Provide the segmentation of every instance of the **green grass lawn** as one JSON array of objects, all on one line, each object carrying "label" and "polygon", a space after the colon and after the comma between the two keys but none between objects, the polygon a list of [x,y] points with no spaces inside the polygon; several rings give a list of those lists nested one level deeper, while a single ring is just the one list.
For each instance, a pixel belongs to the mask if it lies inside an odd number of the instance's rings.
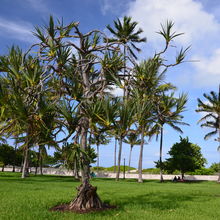
[{"label": "green grass lawn", "polygon": [[42,176],[33,176],[24,180],[20,178],[20,174],[6,173],[0,173],[0,219],[3,220],[24,220],[71,219],[75,219],[79,220],[84,219],[88,220],[107,219],[125,219],[134,220],[145,219],[149,220],[154,219],[170,220],[174,219],[191,220],[198,220],[220,219],[220,184],[213,182],[185,183],[178,183],[166,182],[161,184],[157,181],[147,181],[142,184],[137,183],[136,180],[128,180],[117,182],[110,179],[94,179],[92,182],[93,185],[98,186],[98,192],[103,201],[108,202],[113,205],[117,205],[118,209],[95,213],[81,214],[53,212],[47,211],[52,207],[58,204],[67,203],[76,195],[75,187],[79,185],[79,182],[74,182],[71,177]]}]

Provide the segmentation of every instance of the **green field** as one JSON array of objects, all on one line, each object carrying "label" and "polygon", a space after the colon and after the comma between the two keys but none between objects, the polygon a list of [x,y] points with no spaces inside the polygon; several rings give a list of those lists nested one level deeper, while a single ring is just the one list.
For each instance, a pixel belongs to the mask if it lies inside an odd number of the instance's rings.
[{"label": "green field", "polygon": [[52,207],[58,204],[67,203],[72,199],[76,192],[75,188],[80,182],[74,182],[71,177],[41,176],[33,177],[23,180],[20,178],[20,174],[6,173],[0,173],[0,219],[5,220],[9,219],[22,220],[70,219],[75,219],[79,220],[84,219],[88,220],[91,219],[95,220],[100,219],[128,219],[132,220],[147,219],[165,219],[170,220],[174,219],[191,220],[197,220],[220,219],[220,184],[213,182],[185,183],[174,183],[170,182],[160,183],[157,181],[147,181],[142,184],[138,184],[135,180],[128,180],[117,182],[110,179],[94,179],[92,182],[93,185],[98,186],[98,192],[103,201],[108,202],[113,205],[117,205],[118,209],[95,213],[81,214],[53,212],[47,211]]}]

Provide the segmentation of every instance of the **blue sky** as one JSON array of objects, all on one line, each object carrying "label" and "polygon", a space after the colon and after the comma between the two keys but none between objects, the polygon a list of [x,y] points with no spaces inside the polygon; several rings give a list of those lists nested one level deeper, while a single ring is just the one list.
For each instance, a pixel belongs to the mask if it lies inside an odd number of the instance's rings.
[{"label": "blue sky", "polygon": [[[196,60],[200,62],[187,62],[177,67],[170,69],[167,73],[167,81],[172,83],[178,87],[178,92],[187,92],[189,99],[187,106],[187,110],[184,114],[184,121],[190,124],[190,127],[183,127],[184,134],[182,136],[188,136],[191,142],[195,143],[202,147],[202,152],[204,156],[208,161],[208,167],[211,163],[220,161],[220,153],[217,152],[218,143],[211,139],[207,141],[202,140],[208,130],[200,128],[197,122],[202,115],[195,112],[198,97],[202,98],[202,94],[213,90],[217,91],[220,80],[220,2],[217,0],[208,1],[210,0],[136,0],[134,1],[124,0],[42,0],[1,0],[0,29],[0,55],[7,53],[7,48],[14,44],[26,49],[36,41],[31,32],[35,25],[42,25],[48,22],[49,15],[53,15],[56,18],[63,18],[66,23],[73,21],[79,21],[81,30],[86,32],[92,29],[98,29],[106,31],[105,25],[111,24],[114,19],[127,15],[132,16],[134,21],[138,21],[140,26],[144,31],[144,35],[148,40],[146,45],[141,44],[142,52],[139,59],[147,58],[152,55],[155,50],[159,50],[163,44],[162,40],[156,33],[160,28],[160,23],[164,23],[167,19],[174,20],[176,31],[186,33],[178,39],[175,44],[177,47],[181,45],[185,47],[191,44],[191,49],[188,54],[187,60]],[[159,143],[154,140],[145,146],[143,167],[153,167],[159,156]],[[109,166],[113,165],[113,142],[107,146],[102,146],[100,150],[100,166]],[[169,149],[175,142],[179,141],[179,134],[165,126],[164,147],[164,158],[167,157],[167,153]],[[138,163],[139,147],[135,146],[132,157],[132,166],[137,167]],[[129,145],[124,145],[122,158],[128,158],[129,149]]]}]

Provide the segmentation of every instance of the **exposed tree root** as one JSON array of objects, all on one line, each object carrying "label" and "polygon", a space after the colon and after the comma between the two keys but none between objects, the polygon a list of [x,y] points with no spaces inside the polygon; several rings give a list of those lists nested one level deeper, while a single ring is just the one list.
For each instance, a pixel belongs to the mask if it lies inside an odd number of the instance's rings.
[{"label": "exposed tree root", "polygon": [[104,210],[116,208],[116,206],[111,206],[107,204],[103,203],[97,194],[97,187],[92,186],[92,185],[88,183],[86,184],[81,184],[77,189],[78,192],[76,198],[68,204],[66,204],[58,205],[50,209],[52,211],[62,211],[60,212],[70,211],[78,213],[85,213],[97,211],[104,211]]}]

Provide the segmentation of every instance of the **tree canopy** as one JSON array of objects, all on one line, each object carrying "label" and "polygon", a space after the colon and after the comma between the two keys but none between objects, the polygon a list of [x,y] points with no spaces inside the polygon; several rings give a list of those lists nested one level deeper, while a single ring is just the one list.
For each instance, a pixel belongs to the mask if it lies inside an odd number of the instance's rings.
[{"label": "tree canopy", "polygon": [[180,142],[176,143],[173,145],[168,153],[171,156],[165,162],[165,169],[172,171],[179,170],[183,178],[185,172],[190,171],[195,171],[195,169],[199,169],[203,167],[205,165],[206,161],[201,152],[201,148],[197,145],[190,142],[189,141],[188,137],[184,138],[180,137]]}]

